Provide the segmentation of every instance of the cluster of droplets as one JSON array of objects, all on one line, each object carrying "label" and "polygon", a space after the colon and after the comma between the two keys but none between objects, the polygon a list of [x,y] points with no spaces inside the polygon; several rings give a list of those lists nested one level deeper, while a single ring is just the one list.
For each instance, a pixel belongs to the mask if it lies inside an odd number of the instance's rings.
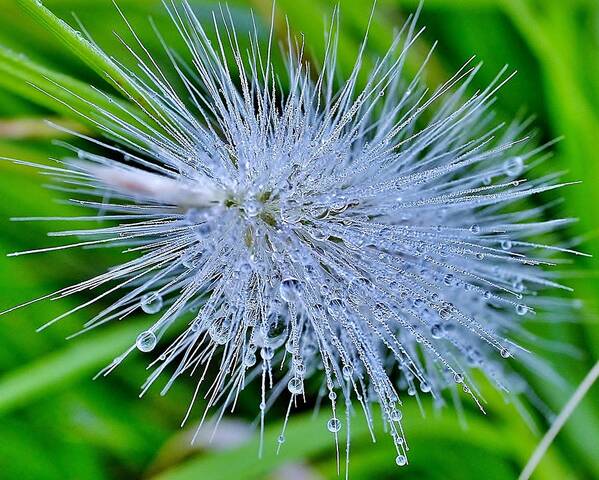
[{"label": "cluster of droplets", "polygon": [[[287,417],[295,405],[314,396],[305,381],[315,377],[322,382],[315,396],[330,403],[331,414],[325,425],[337,443],[345,414],[347,429],[354,404],[360,406],[372,430],[376,411],[383,419],[397,449],[396,464],[407,465],[409,448],[403,431],[402,396],[429,395],[434,406],[444,406],[448,390],[481,404],[470,371],[477,369],[502,391],[527,392],[527,387],[502,359],[518,356],[533,369],[536,364],[518,344],[518,337],[530,339],[521,322],[548,304],[539,293],[545,287],[562,287],[540,267],[548,263],[538,240],[565,222],[537,220],[543,209],[522,204],[525,197],[559,186],[553,176],[525,182],[520,179],[543,151],[520,140],[524,126],[516,121],[502,131],[493,125],[489,106],[503,78],[464,100],[466,89],[478,67],[466,66],[428,97],[419,73],[409,80],[402,73],[406,52],[419,33],[412,17],[398,34],[387,54],[375,66],[362,90],[357,89],[363,49],[348,80],[334,88],[337,31],[331,27],[322,71],[315,80],[291,42],[287,60],[289,93],[281,95],[257,44],[251,39],[249,59],[243,60],[231,20],[223,15],[228,44],[217,30],[218,40],[231,49],[240,74],[236,80],[188,4],[183,5],[184,16],[168,7],[179,32],[194,31],[194,36],[184,36],[196,70],[194,78],[170,55],[192,101],[186,102],[165,83],[152,58],[131,78],[137,94],[151,103],[141,109],[162,128],[118,121],[99,106],[93,108],[110,121],[99,125],[104,133],[123,142],[110,150],[122,153],[124,161],[74,148],[78,158],[67,161],[57,180],[89,186],[103,201],[85,206],[99,209],[99,219],[115,214],[125,221],[119,225],[67,233],[106,239],[140,253],[138,257],[113,268],[107,273],[56,293],[61,296],[115,282],[128,293],[92,318],[85,329],[141,311],[156,317],[153,326],[139,334],[133,346],[103,371],[108,374],[132,351],[153,352],[176,328],[181,333],[162,350],[144,387],[144,393],[160,375],[171,371],[165,392],[180,374],[199,374],[199,382],[213,382],[206,389],[206,409],[230,410],[248,383],[258,384],[260,424],[263,430],[265,414],[274,402],[288,400]],[[441,102],[430,118],[424,117],[434,102]],[[286,419],[277,445],[285,442]]]}]

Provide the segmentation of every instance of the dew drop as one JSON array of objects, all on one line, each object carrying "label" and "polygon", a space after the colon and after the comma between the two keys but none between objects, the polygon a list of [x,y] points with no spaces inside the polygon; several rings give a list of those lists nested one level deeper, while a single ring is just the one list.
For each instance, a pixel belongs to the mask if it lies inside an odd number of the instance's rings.
[{"label": "dew drop", "polygon": [[303,390],[303,383],[301,379],[302,378],[294,377],[289,380],[288,385],[288,390],[293,394],[301,394]]},{"label": "dew drop", "polygon": [[335,433],[339,432],[341,428],[341,423],[339,419],[332,417],[334,418],[329,419],[327,423],[327,428],[330,432]]},{"label": "dew drop", "polygon": [[470,232],[472,232],[474,234],[478,234],[480,231],[480,226],[476,224],[474,224],[470,226]]},{"label": "dew drop", "polygon": [[156,292],[150,292],[142,295],[140,302],[142,310],[146,313],[151,314],[157,313],[162,308],[163,304],[163,300],[161,295]]},{"label": "dew drop", "polygon": [[245,356],[244,359],[244,365],[247,367],[252,367],[256,362],[256,357],[254,353],[250,351],[248,351]]},{"label": "dew drop", "polygon": [[502,358],[508,358],[511,356],[510,351],[506,348],[505,347],[500,350],[500,354]]},{"label": "dew drop", "polygon": [[402,419],[403,415],[401,411],[396,409],[393,409],[391,412],[390,417],[392,421],[398,422]]},{"label": "dew drop", "polygon": [[521,157],[518,156],[513,158],[506,160],[503,167],[505,173],[509,176],[517,176],[522,172],[524,164]]},{"label": "dew drop", "polygon": [[521,316],[525,315],[528,311],[529,310],[527,306],[522,304],[518,304],[516,307],[516,313]]},{"label": "dew drop", "polygon": [[503,240],[501,243],[501,248],[506,251],[511,249],[512,247],[512,242],[509,240]]},{"label": "dew drop", "polygon": [[245,202],[244,206],[244,210],[246,214],[250,217],[254,217],[257,216],[260,210],[260,206],[258,202],[255,200],[249,200]]},{"label": "dew drop", "polygon": [[433,324],[431,327],[431,335],[433,339],[440,339],[443,337],[443,333],[442,326],[439,324]]},{"label": "dew drop", "polygon": [[397,465],[400,466],[405,466],[407,462],[407,458],[403,455],[402,456],[401,454],[397,456],[395,460]]},{"label": "dew drop", "polygon": [[157,343],[157,339],[155,335],[152,331],[145,331],[140,333],[136,339],[136,346],[139,351],[144,352],[148,352],[152,351],[155,347]]},{"label": "dew drop", "polygon": [[274,351],[273,348],[269,347],[263,347],[262,349],[261,347],[260,353],[261,357],[265,360],[270,360],[272,359],[274,355]]},{"label": "dew drop", "polygon": [[299,291],[300,283],[297,279],[292,277],[288,277],[281,282],[279,289],[280,294],[281,298],[287,302],[290,302],[296,299]]},{"label": "dew drop", "polygon": [[277,440],[278,443],[281,444],[285,442],[285,436],[281,434],[281,436],[280,434]]}]

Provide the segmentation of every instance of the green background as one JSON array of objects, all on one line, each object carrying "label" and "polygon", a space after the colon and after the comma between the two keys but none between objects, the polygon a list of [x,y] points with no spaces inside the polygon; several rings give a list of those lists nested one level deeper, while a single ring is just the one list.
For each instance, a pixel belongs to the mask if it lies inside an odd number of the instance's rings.
[{"label": "green background", "polygon": [[[275,411],[269,418],[264,459],[257,460],[257,436],[250,426],[259,404],[251,388],[242,399],[237,416],[226,418],[212,445],[202,438],[193,448],[189,441],[193,427],[178,428],[193,389],[193,380],[183,380],[164,398],[156,388],[139,400],[139,388],[146,374],[143,355],[134,356],[107,378],[91,381],[92,376],[131,343],[147,319],[130,319],[65,343],[64,337],[76,331],[91,312],[75,314],[43,333],[34,333],[37,326],[88,298],[84,296],[37,304],[0,318],[0,479],[258,479],[304,479],[337,478],[333,442],[325,427],[326,411],[314,418],[309,410],[292,417],[281,453],[274,455],[282,412]],[[558,388],[531,376],[528,380],[546,404],[558,412],[583,376],[599,356],[599,327],[597,323],[599,203],[599,6],[598,0],[542,1],[516,0],[427,0],[420,23],[428,28],[416,45],[408,67],[413,72],[435,40],[440,40],[425,80],[433,87],[447,78],[473,53],[486,63],[472,88],[483,87],[506,62],[520,73],[501,91],[496,104],[499,119],[508,119],[522,112],[535,113],[541,140],[565,135],[544,168],[564,172],[564,179],[584,181],[561,192],[565,200],[550,213],[581,220],[561,236],[573,238],[595,259],[573,258],[565,280],[586,304],[562,325],[540,323],[532,327],[544,335],[578,347],[578,357],[548,352],[542,353],[569,382],[570,388]],[[509,404],[482,383],[489,415],[484,416],[467,404],[462,424],[452,408],[436,415],[425,401],[425,419],[412,401],[406,403],[404,427],[411,445],[409,467],[396,468],[391,443],[380,430],[377,443],[373,445],[358,414],[353,422],[351,478],[516,479],[548,425],[541,415],[529,408],[537,433],[528,426],[513,404]],[[58,134],[44,125],[43,118],[76,121],[69,109],[35,89],[30,83],[61,96],[50,80],[57,80],[84,95],[94,95],[88,84],[116,93],[86,62],[99,66],[52,22],[44,24],[31,1],[0,0],[0,155],[41,163],[62,152],[50,142]],[[36,215],[74,215],[78,211],[53,200],[62,196],[41,186],[46,180],[32,169],[0,162],[0,310],[86,278],[119,261],[117,252],[102,250],[60,252],[9,259],[3,256],[12,251],[59,244],[45,233],[66,226],[60,223],[10,223],[9,217]],[[574,479],[599,478],[599,385],[595,385],[546,454],[533,479]],[[44,0],[53,13],[75,26],[73,11],[99,44],[120,58],[123,52],[112,32],[126,29],[110,0]],[[322,21],[335,3],[315,0],[277,0],[277,24],[283,24],[286,14],[294,32],[304,32],[310,55],[320,57],[323,45]],[[367,53],[371,59],[384,52],[394,30],[417,5],[417,1],[379,0]],[[348,71],[365,29],[371,2],[342,0],[340,68]],[[156,0],[118,0],[121,7],[151,48],[159,46],[146,18],[151,16],[170,33],[164,9]],[[270,0],[228,1],[240,31],[252,25],[248,7],[252,7],[263,25],[269,21]],[[207,20],[216,3],[193,0],[199,17]],[[542,200],[556,199],[555,191]]]}]

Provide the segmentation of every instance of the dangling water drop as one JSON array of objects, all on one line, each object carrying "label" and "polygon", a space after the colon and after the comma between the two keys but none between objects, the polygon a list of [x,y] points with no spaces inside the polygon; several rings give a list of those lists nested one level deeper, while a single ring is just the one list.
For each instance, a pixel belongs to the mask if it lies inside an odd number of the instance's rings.
[{"label": "dangling water drop", "polygon": [[142,310],[146,313],[151,314],[157,313],[161,309],[163,305],[163,301],[162,297],[159,293],[155,292],[150,292],[143,295],[140,302]]},{"label": "dangling water drop", "polygon": [[296,299],[299,292],[300,282],[296,278],[290,277],[283,280],[280,285],[279,290],[282,299],[286,301],[286,302],[290,302]]},{"label": "dangling water drop", "polygon": [[155,335],[152,331],[145,331],[140,333],[136,339],[136,346],[139,351],[144,352],[148,352],[152,351],[155,347],[157,343],[157,339]]},{"label": "dangling water drop", "polygon": [[336,433],[340,431],[341,427],[341,421],[334,417],[330,419],[329,419],[327,423],[327,429],[332,433]]}]

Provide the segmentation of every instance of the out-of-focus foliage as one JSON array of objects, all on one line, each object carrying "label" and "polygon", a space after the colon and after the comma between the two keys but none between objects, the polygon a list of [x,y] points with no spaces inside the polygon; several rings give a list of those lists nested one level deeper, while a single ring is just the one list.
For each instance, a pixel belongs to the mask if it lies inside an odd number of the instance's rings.
[{"label": "out-of-focus foliage", "polygon": [[[281,453],[274,455],[280,426],[275,415],[270,415],[264,459],[257,460],[258,437],[252,429],[257,403],[249,391],[237,408],[248,424],[226,419],[211,445],[206,436],[190,447],[191,426],[181,431],[178,426],[193,391],[193,380],[179,382],[165,398],[153,389],[142,401],[136,397],[145,375],[145,360],[139,356],[129,360],[110,376],[93,382],[90,377],[129,344],[145,319],[133,319],[67,342],[63,338],[77,330],[87,317],[75,314],[40,335],[34,329],[84,298],[68,298],[60,301],[41,303],[0,318],[0,479],[65,479],[142,478],[179,479],[337,478],[334,445],[321,414],[313,415],[309,410],[291,420]],[[564,178],[583,180],[581,185],[561,191],[566,201],[554,207],[554,215],[580,217],[580,222],[562,236],[565,243],[569,236],[596,259],[574,259],[567,282],[587,305],[565,324],[538,322],[530,326],[549,338],[577,346],[578,356],[544,350],[540,351],[573,387],[560,390],[533,377],[527,378],[550,409],[558,411],[599,353],[599,326],[597,322],[599,203],[599,3],[595,0],[427,0],[420,23],[429,26],[410,59],[410,68],[415,69],[435,40],[441,41],[432,59],[427,80],[434,88],[474,53],[486,63],[472,88],[483,87],[506,62],[520,73],[497,97],[497,117],[508,119],[521,112],[536,113],[541,141],[564,135],[544,169],[567,172]],[[496,392],[483,385],[488,416],[467,405],[461,420],[451,408],[436,416],[425,402],[423,419],[415,402],[407,401],[405,426],[411,445],[410,466],[398,469],[390,441],[383,435],[373,447],[366,426],[356,417],[352,441],[351,478],[515,479],[540,439],[514,405],[507,404]],[[70,109],[32,87],[29,82],[51,92],[55,79],[81,94],[101,98],[88,84],[116,93],[42,23],[17,0],[0,0],[0,155],[43,163],[62,152],[50,142],[57,133],[44,126],[43,118],[75,123]],[[44,178],[32,170],[4,162],[0,164],[0,254],[55,244],[46,234],[63,224],[10,222],[9,216],[73,215],[76,210],[53,200],[61,195],[43,188]],[[0,310],[91,276],[115,262],[120,253],[99,249],[61,252],[0,261]],[[593,388],[543,459],[533,479],[599,479],[599,388]],[[75,27],[79,20],[100,45],[120,58],[125,51],[112,32],[126,28],[110,0],[46,0],[43,4]],[[285,15],[295,32],[304,34],[310,56],[320,58],[323,46],[323,21],[335,3],[323,0],[277,0],[277,34],[284,35]],[[379,0],[367,50],[373,60],[385,50],[394,29],[417,7],[417,1]],[[342,0],[341,68],[348,71],[364,33],[370,8],[369,2]],[[159,51],[159,43],[146,17],[152,16],[161,31],[169,32],[169,21],[159,0],[119,0],[119,5],[151,49]],[[232,0],[228,2],[240,30],[252,24],[249,7],[253,8],[263,29],[270,16],[270,0]],[[541,432],[547,428],[546,419],[526,404],[531,423]],[[191,2],[209,23],[210,11],[219,4],[201,0]],[[166,35],[175,48],[181,41]]]}]

